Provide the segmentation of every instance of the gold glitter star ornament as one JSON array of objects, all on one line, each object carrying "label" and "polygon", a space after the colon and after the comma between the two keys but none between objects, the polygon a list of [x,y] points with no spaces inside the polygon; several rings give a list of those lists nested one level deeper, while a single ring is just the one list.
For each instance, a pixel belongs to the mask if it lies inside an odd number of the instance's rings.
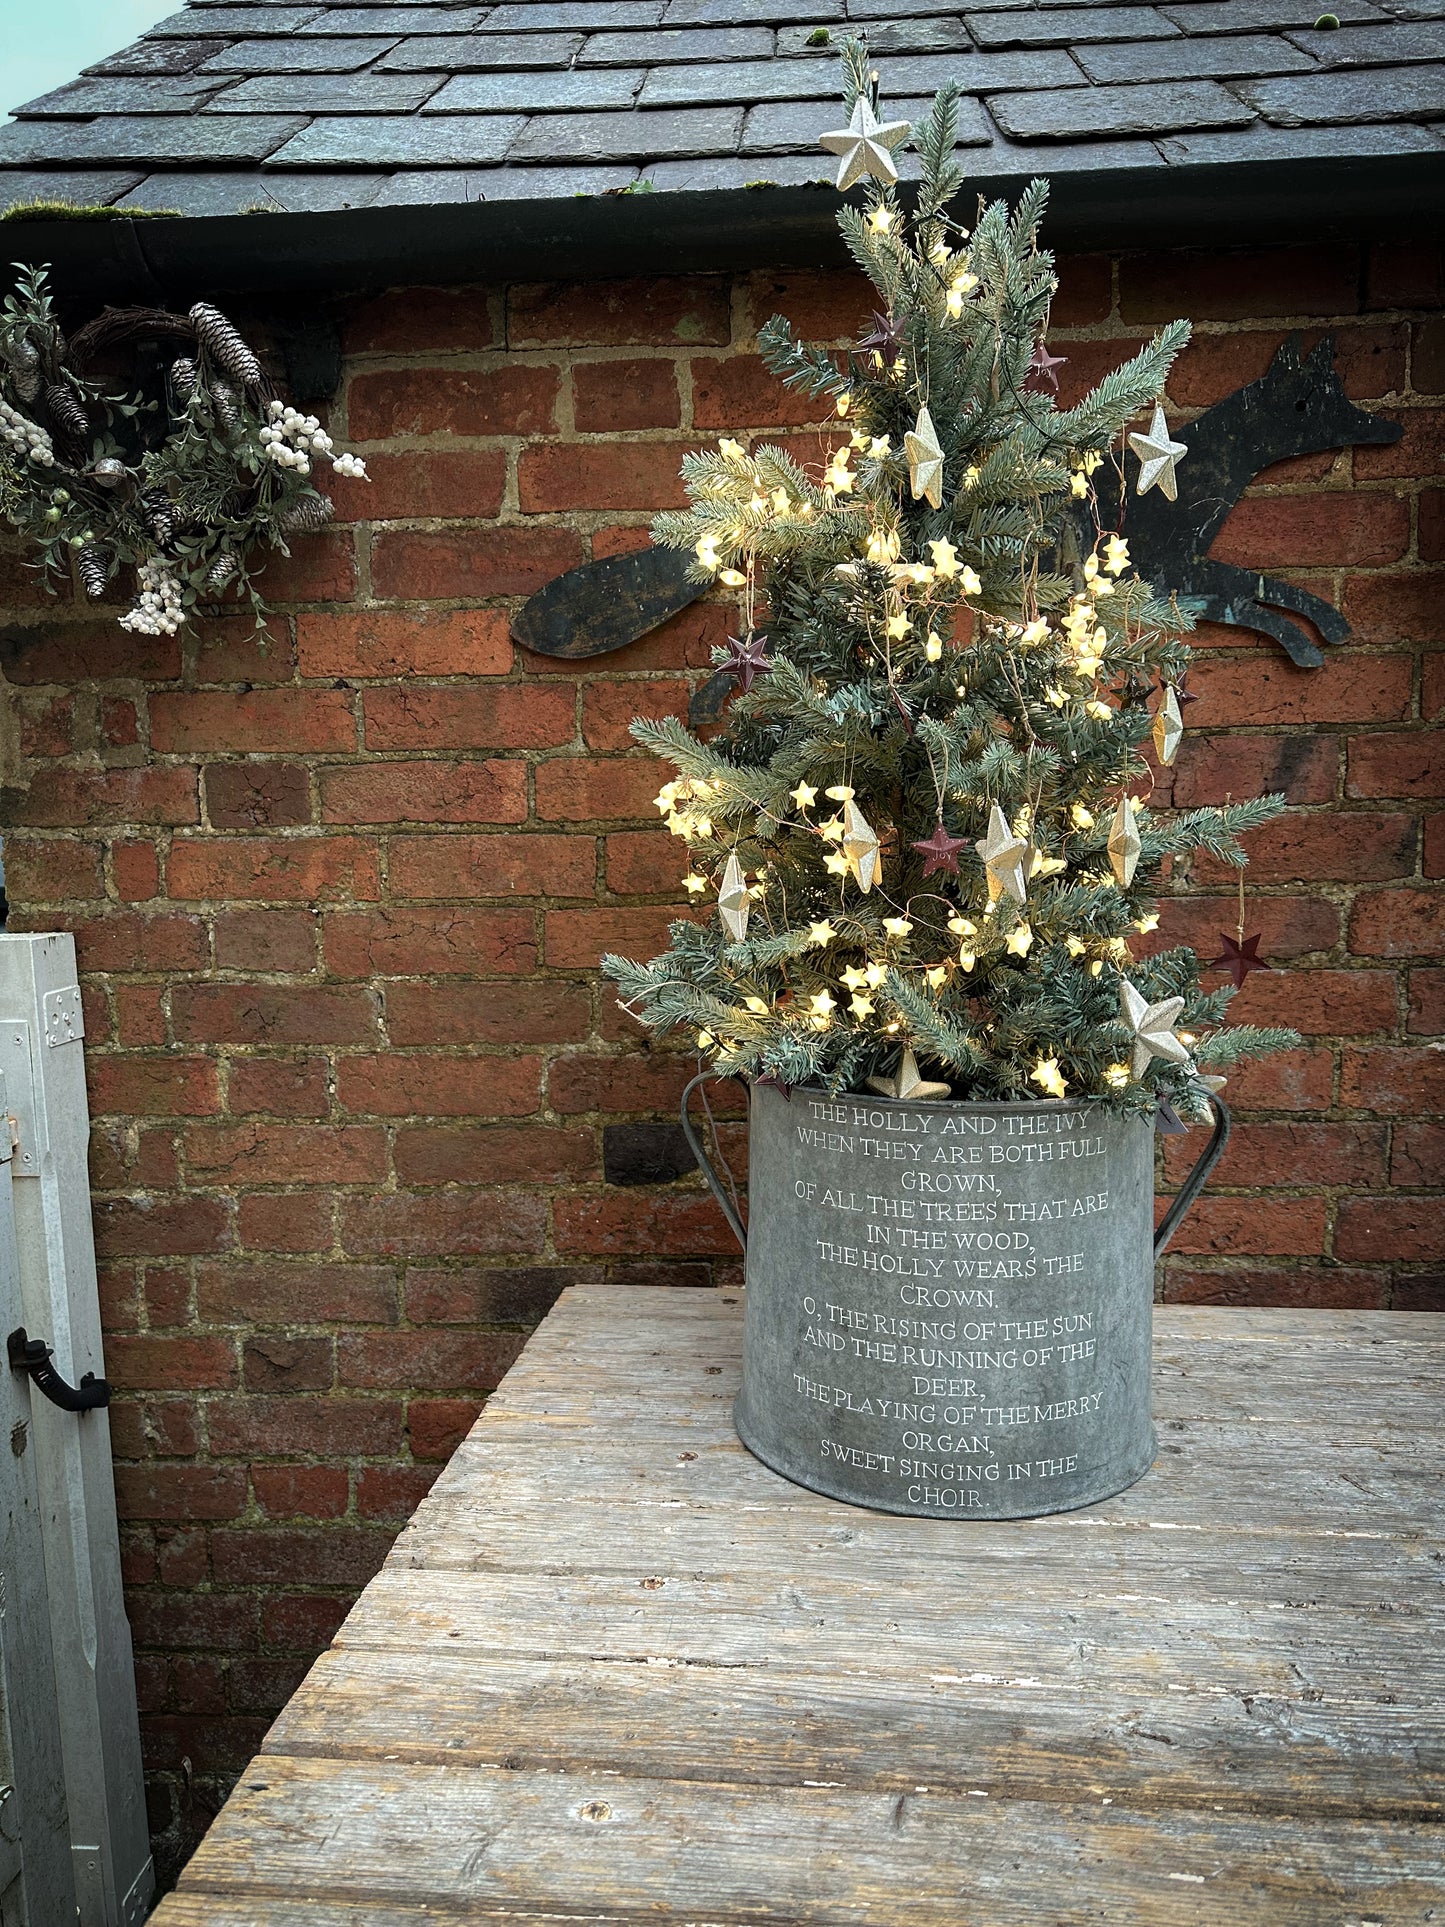
[{"label": "gold glitter star ornament", "polygon": [[1107,845],[1114,876],[1121,888],[1127,888],[1133,879],[1141,851],[1141,845],[1134,813],[1127,796],[1121,795],[1114,816]]},{"label": "gold glitter star ornament", "polygon": [[1184,999],[1176,996],[1152,1004],[1125,978],[1120,985],[1121,1019],[1133,1035],[1134,1045],[1131,1072],[1133,1078],[1140,1079],[1152,1058],[1180,1064],[1190,1063],[1188,1050],[1175,1034],[1173,1028],[1183,1010]]},{"label": "gold glitter star ornament", "polygon": [[750,895],[736,852],[731,852],[727,861],[719,891],[718,906],[719,917],[731,942],[740,943],[746,940],[749,917]]},{"label": "gold glitter star ornament", "polygon": [[996,897],[1006,894],[1022,906],[1027,896],[1026,867],[1031,858],[1030,844],[1012,831],[999,805],[992,805],[987,836],[974,845],[986,868],[991,893]]},{"label": "gold glitter star ornament", "polygon": [[855,105],[847,129],[827,132],[819,136],[820,146],[841,159],[835,186],[841,192],[846,191],[862,178],[871,177],[887,184],[895,183],[899,176],[892,152],[908,137],[912,125],[905,121],[886,123],[880,121],[866,97],[860,94]]},{"label": "gold glitter star ornament", "polygon": [[1152,422],[1148,434],[1130,433],[1129,442],[1140,463],[1138,491],[1141,495],[1156,486],[1169,501],[1177,500],[1176,464],[1188,453],[1187,445],[1173,441],[1170,437],[1163,407],[1156,403]]},{"label": "gold glitter star ornament", "polygon": [[929,410],[924,406],[919,409],[914,429],[904,435],[904,446],[910,473],[910,485],[913,499],[926,499],[933,508],[941,508],[943,498],[943,454]]},{"label": "gold glitter star ornament", "polygon": [[1153,720],[1152,735],[1159,763],[1167,767],[1173,764],[1182,740],[1184,726],[1176,694],[1172,687],[1168,687]]},{"label": "gold glitter star ornament", "polygon": [[952,1097],[950,1084],[926,1080],[921,1075],[912,1049],[904,1048],[896,1077],[873,1076],[867,1080],[868,1088],[889,1097],[905,1101]]},{"label": "gold glitter star ornament", "polygon": [[851,798],[844,805],[844,828],[841,844],[842,853],[857,884],[865,894],[870,892],[880,873],[881,865],[879,840],[873,829]]}]

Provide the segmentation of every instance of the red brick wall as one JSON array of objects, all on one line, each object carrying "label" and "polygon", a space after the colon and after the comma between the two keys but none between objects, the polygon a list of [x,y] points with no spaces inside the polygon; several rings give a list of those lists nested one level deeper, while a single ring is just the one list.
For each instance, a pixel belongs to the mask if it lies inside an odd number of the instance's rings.
[{"label": "red brick wall", "polygon": [[[679,453],[705,434],[806,426],[806,406],[778,391],[755,356],[755,328],[780,307],[812,338],[847,338],[868,304],[852,276],[761,272],[754,277],[392,294],[355,309],[334,425],[367,454],[373,482],[338,487],[343,527],[303,545],[268,585],[280,604],[263,650],[236,618],[185,642],[127,637],[107,614],[42,603],[4,563],[11,759],[6,857],[17,928],[74,928],[85,975],[96,1194],[121,1509],[158,1830],[172,1859],[192,1836],[557,1290],[570,1278],[701,1285],[734,1262],[726,1231],[697,1184],[621,1189],[601,1182],[604,1122],[671,1116],[687,1065],[643,1046],[592,969],[600,949],[659,946],[682,866],[649,807],[660,767],[629,749],[630,716],[683,710],[728,622],[725,608],[699,605],[621,655],[569,667],[513,652],[508,612],[561,569],[642,541],[651,509],[680,501]],[[1156,322],[1182,311],[1200,326],[1170,385],[1174,410],[1187,416],[1260,373],[1289,327],[1336,328],[1349,393],[1407,423],[1401,443],[1281,464],[1248,493],[1218,545],[1226,558],[1286,573],[1346,608],[1357,639],[1311,674],[1246,632],[1209,629],[1173,793],[1189,805],[1279,786],[1293,809],[1254,841],[1251,921],[1288,974],[1252,979],[1241,1011],[1306,1033],[1302,1049],[1235,1078],[1236,1146],[1162,1271],[1166,1299],[1233,1303],[1417,1307],[1441,1303],[1439,1171],[1445,1098],[1445,971],[1440,965],[1445,767],[1429,728],[1445,703],[1440,456],[1445,347],[1436,256],[1344,246],[1318,252],[1068,261],[1054,331],[1076,379],[1108,366]],[[1209,945],[1234,914],[1225,881],[1204,863],[1179,881],[1165,931]],[[1167,1147],[1174,1177],[1199,1140]]]}]

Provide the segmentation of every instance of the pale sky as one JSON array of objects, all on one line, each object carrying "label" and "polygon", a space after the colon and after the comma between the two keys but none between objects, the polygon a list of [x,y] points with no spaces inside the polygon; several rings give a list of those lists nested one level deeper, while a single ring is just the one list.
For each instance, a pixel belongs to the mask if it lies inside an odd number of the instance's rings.
[{"label": "pale sky", "polygon": [[0,0],[0,113],[4,113],[76,77],[82,69],[129,44],[158,21],[179,10],[182,0]]}]

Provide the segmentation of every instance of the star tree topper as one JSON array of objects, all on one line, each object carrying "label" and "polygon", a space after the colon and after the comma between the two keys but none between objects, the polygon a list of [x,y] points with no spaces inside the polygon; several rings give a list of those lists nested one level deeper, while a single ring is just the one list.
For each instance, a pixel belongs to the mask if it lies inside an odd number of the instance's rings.
[{"label": "star tree topper", "polygon": [[925,498],[934,509],[942,507],[944,457],[929,410],[922,405],[918,412],[915,428],[904,435],[904,446],[910,472],[910,483],[913,499]]},{"label": "star tree topper", "polygon": [[1157,485],[1162,494],[1171,501],[1177,500],[1176,463],[1188,453],[1187,445],[1173,441],[1169,435],[1167,421],[1162,405],[1156,403],[1152,423],[1147,434],[1129,433],[1129,442],[1140,462],[1138,491],[1141,495]]},{"label": "star tree topper", "polygon": [[845,191],[866,176],[889,184],[897,182],[898,174],[892,150],[901,145],[912,128],[907,121],[881,123],[866,96],[859,94],[847,128],[824,133],[818,139],[826,151],[841,157],[836,183],[838,191]]},{"label": "star tree topper", "polygon": [[896,1078],[874,1076],[867,1079],[868,1088],[886,1096],[902,1100],[913,1100],[951,1097],[952,1091],[950,1084],[926,1080],[921,1076],[914,1054],[910,1048],[904,1048]]},{"label": "star tree topper", "polygon": [[1188,1050],[1174,1034],[1173,1027],[1184,1009],[1184,998],[1175,996],[1151,1005],[1132,983],[1125,979],[1120,984],[1121,1018],[1135,1038],[1131,1071],[1135,1080],[1140,1079],[1154,1056],[1173,1063],[1187,1064],[1190,1060]]},{"label": "star tree topper", "polygon": [[999,805],[992,805],[987,836],[974,845],[986,867],[990,889],[995,896],[1008,895],[1021,907],[1027,899],[1026,866],[1031,860],[1029,842],[1012,831]]}]

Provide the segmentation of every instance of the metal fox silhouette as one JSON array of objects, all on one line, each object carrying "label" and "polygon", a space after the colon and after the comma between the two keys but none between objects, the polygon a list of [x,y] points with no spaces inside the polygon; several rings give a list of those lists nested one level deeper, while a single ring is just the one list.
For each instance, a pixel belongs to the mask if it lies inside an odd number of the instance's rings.
[{"label": "metal fox silhouette", "polygon": [[[1259,472],[1288,457],[1356,444],[1386,445],[1400,439],[1402,426],[1370,415],[1349,402],[1334,363],[1334,337],[1326,336],[1303,358],[1297,334],[1280,348],[1265,375],[1214,405],[1190,423],[1170,430],[1189,450],[1178,464],[1178,501],[1170,502],[1157,491],[1128,499],[1124,528],[1132,567],[1158,590],[1191,599],[1201,617],[1273,635],[1299,667],[1318,667],[1323,652],[1289,612],[1307,618],[1328,644],[1348,639],[1351,627],[1331,603],[1279,579],[1210,558],[1208,551],[1247,485]],[[1117,499],[1100,502],[1101,519],[1110,527],[1117,508]],[[1092,543],[1093,531],[1080,528],[1085,543]]]}]

